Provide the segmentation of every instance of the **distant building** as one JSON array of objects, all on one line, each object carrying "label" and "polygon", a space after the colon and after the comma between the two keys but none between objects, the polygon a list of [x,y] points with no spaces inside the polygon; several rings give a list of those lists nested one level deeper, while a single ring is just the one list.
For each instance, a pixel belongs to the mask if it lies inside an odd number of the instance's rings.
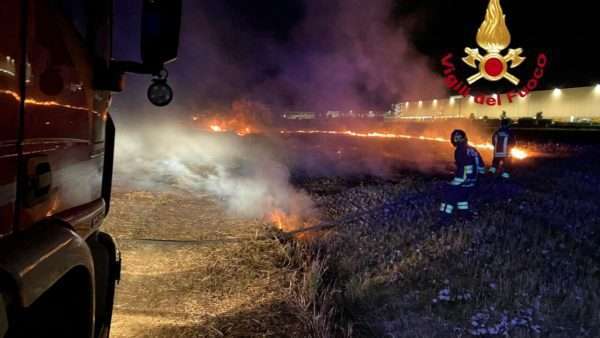
[{"label": "distant building", "polygon": [[505,111],[505,116],[512,119],[527,118],[535,118],[537,114],[541,112],[545,118],[563,121],[600,120],[600,85],[586,87],[557,89],[531,92],[523,98],[518,95],[504,93],[499,95],[495,94],[486,96],[470,97],[455,96],[450,98],[421,101],[402,102],[394,105],[393,116],[386,117],[386,119],[421,119],[419,120],[446,118],[482,118],[486,116],[490,118],[500,118]]},{"label": "distant building", "polygon": [[341,116],[341,112],[339,111],[328,111],[326,114],[326,118],[340,118]]},{"label": "distant building", "polygon": [[295,120],[311,120],[316,119],[317,115],[316,113],[312,112],[288,112],[282,115],[284,119]]}]

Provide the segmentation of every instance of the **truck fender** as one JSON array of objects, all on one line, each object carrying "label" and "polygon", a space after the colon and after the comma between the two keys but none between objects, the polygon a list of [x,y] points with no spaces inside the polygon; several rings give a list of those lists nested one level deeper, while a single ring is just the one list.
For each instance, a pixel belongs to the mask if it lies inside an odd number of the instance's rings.
[{"label": "truck fender", "polygon": [[22,307],[28,307],[36,301],[44,292],[48,290],[69,271],[76,267],[81,267],[85,269],[93,282],[93,258],[86,242],[75,232],[62,224],[54,222],[36,225],[25,231],[0,239],[0,271],[7,275],[15,286],[15,302]]},{"label": "truck fender", "polygon": [[6,333],[8,330],[8,324],[9,324],[8,320],[7,309],[8,305],[6,302],[2,293],[0,293],[0,337],[4,337]]}]

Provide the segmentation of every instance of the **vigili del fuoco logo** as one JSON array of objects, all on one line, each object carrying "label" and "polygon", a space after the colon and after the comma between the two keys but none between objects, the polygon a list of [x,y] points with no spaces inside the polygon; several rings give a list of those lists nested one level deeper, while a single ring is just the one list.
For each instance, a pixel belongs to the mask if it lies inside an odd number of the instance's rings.
[{"label": "vigili del fuoco logo", "polygon": [[512,103],[518,97],[525,98],[529,93],[537,88],[541,79],[543,78],[548,61],[546,54],[541,53],[537,56],[535,72],[526,83],[522,83],[520,79],[511,73],[511,69],[519,67],[528,59],[525,55],[523,48],[508,48],[511,43],[511,35],[506,23],[506,18],[499,0],[490,0],[484,20],[477,33],[476,40],[477,44],[484,52],[477,48],[465,48],[466,55],[462,58],[462,62],[476,70],[474,74],[465,79],[461,78],[456,72],[456,68],[453,62],[454,55],[450,53],[444,56],[441,61],[444,68],[445,82],[450,89],[463,96],[467,97],[471,95],[472,85],[481,80],[485,80],[493,82],[502,81],[510,81],[516,88],[503,94],[489,96],[485,95],[479,95],[475,97],[475,103],[493,106],[500,105],[504,103]]}]

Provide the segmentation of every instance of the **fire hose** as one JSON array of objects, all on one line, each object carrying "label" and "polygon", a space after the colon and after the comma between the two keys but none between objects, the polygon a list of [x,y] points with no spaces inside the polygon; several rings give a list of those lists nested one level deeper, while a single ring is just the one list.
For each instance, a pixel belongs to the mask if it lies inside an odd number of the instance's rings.
[{"label": "fire hose", "polygon": [[327,230],[332,229],[338,226],[346,224],[371,216],[383,213],[390,213],[396,210],[400,207],[408,205],[415,207],[417,199],[423,199],[423,192],[417,192],[406,195],[397,196],[389,202],[384,203],[374,208],[364,211],[356,212],[337,220],[324,222],[310,227],[287,232],[284,234],[291,237],[303,233]]},{"label": "fire hose", "polygon": [[[372,217],[381,213],[388,214],[399,211],[402,206],[406,210],[412,207],[417,207],[417,204],[433,206],[434,202],[432,196],[437,196],[441,192],[442,184],[437,184],[432,190],[425,192],[421,191],[395,197],[392,201],[384,203],[368,210],[357,212],[336,220],[324,222],[313,226],[284,233],[286,238],[292,238],[297,235],[312,232],[316,232],[334,229],[339,226],[347,225],[370,216]],[[513,216],[519,216],[525,219],[530,219],[537,220],[539,224],[551,231],[560,232],[570,239],[579,244],[585,255],[596,261],[600,262],[600,251],[593,245],[594,241],[585,241],[579,240],[575,230],[567,228],[561,223],[554,220],[549,216],[536,213],[527,210],[515,209]],[[491,191],[491,189],[497,189],[496,184],[492,182],[484,182],[478,189],[480,191]],[[479,200],[479,204],[487,204],[495,201],[491,194],[487,194]],[[515,196],[519,191],[523,191],[525,187],[513,182],[511,188],[517,191],[508,192]],[[502,184],[501,187],[506,187],[506,184]]]}]

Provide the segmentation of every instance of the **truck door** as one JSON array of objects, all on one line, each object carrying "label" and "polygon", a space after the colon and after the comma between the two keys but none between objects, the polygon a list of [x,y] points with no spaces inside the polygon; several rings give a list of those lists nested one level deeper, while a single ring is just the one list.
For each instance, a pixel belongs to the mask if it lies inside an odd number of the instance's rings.
[{"label": "truck door", "polygon": [[20,98],[20,93],[18,81],[20,64],[19,60],[21,56],[19,52],[20,40],[20,17],[21,9],[19,0],[5,0],[0,13],[0,238],[12,230],[16,192],[17,154],[17,145]]},{"label": "truck door", "polygon": [[93,69],[94,61],[90,47],[91,21],[90,1],[72,0],[31,0],[29,10],[32,18],[28,38],[28,55],[31,60],[32,80],[27,87],[27,99],[25,107],[24,160],[28,184],[23,185],[23,210],[20,226],[24,228],[45,218],[99,199],[101,195],[102,171],[102,150],[95,146],[98,121],[102,124],[106,106],[100,107],[101,103],[109,101],[107,94],[93,90]]}]

